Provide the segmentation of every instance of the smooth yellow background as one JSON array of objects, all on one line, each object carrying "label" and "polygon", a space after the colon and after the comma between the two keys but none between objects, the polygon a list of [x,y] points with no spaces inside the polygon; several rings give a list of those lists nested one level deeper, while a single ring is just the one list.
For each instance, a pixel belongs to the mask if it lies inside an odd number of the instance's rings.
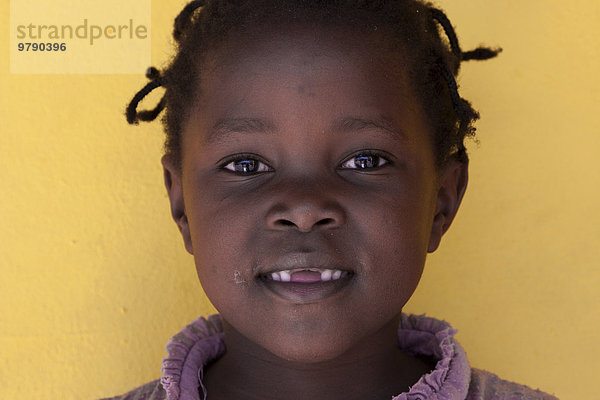
[{"label": "smooth yellow background", "polygon": [[[438,252],[430,257],[421,285],[405,310],[446,319],[457,328],[472,365],[552,393],[565,400],[598,398],[596,381],[600,372],[600,169],[597,156],[600,150],[600,69],[599,38],[600,4],[597,0],[469,1],[439,1],[455,25],[465,50],[484,42],[505,48],[498,60],[464,64],[460,81],[463,93],[482,113],[479,129],[480,145],[471,143],[471,182],[460,213]],[[125,125],[123,107],[146,80],[140,75],[10,75],[8,56],[8,0],[0,0],[0,181],[2,185],[0,208],[0,399],[88,399],[117,394],[158,377],[166,340],[194,318],[214,311],[203,295],[190,257],[184,250],[175,225],[171,221],[159,163],[162,137],[159,122],[135,128]],[[183,2],[152,1],[152,60],[159,67],[171,55],[170,38],[173,20]],[[145,104],[155,104],[157,94]]]}]

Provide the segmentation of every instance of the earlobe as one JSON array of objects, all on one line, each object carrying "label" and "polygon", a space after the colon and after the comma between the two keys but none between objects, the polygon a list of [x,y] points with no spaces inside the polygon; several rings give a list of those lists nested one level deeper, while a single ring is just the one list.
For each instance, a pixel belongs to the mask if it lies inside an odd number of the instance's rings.
[{"label": "earlobe", "polygon": [[186,250],[193,255],[193,251],[187,215],[185,209],[181,175],[180,171],[175,166],[175,165],[167,156],[163,156],[161,160],[163,166],[164,180],[170,202],[172,217],[181,232]]},{"label": "earlobe", "polygon": [[428,248],[428,252],[431,253],[437,249],[441,241],[442,236],[448,229],[457,213],[468,183],[468,162],[461,162],[454,159],[444,168],[440,177],[438,190],[436,211],[434,217]]}]

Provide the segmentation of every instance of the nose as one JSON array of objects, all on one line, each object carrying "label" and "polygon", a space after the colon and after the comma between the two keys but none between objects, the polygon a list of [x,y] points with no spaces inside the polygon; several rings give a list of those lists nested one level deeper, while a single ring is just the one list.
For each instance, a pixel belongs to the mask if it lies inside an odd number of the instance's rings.
[{"label": "nose", "polygon": [[308,232],[319,229],[334,229],[342,226],[345,222],[346,215],[340,203],[335,198],[331,191],[324,188],[315,188],[300,184],[274,195],[274,200],[267,213],[266,220],[268,228],[275,230],[283,230],[296,229],[301,232]]}]

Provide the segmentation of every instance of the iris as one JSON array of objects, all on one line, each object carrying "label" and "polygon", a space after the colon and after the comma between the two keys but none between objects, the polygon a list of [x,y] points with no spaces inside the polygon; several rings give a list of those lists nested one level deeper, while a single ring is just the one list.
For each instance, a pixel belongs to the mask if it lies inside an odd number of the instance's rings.
[{"label": "iris", "polygon": [[250,159],[244,159],[246,160],[241,160],[234,162],[234,168],[236,172],[249,173],[255,172],[256,171],[258,162],[256,160]]},{"label": "iris", "polygon": [[363,155],[355,157],[354,162],[355,166],[360,169],[370,168],[374,168],[379,166],[379,156],[373,155]]}]

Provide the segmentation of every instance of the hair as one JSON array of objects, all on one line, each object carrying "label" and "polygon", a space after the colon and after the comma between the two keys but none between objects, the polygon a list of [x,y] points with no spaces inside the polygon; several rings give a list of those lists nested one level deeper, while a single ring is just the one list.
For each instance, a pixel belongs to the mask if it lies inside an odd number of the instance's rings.
[{"label": "hair", "polygon": [[[289,23],[300,23],[315,26],[342,26],[390,35],[389,39],[411,57],[408,74],[429,120],[432,131],[436,167],[443,167],[451,158],[467,164],[468,160],[464,140],[475,135],[474,123],[480,116],[469,102],[460,96],[456,79],[462,62],[470,60],[483,60],[495,57],[502,50],[482,47],[463,53],[452,25],[444,13],[430,3],[419,0],[212,0],[208,1],[190,1],[175,19],[173,35],[178,49],[169,66],[162,72],[151,66],[146,73],[149,82],[132,99],[126,110],[127,121],[131,124],[153,120],[166,108],[162,121],[166,132],[165,153],[179,168],[181,164],[181,132],[192,104],[205,57],[210,50],[217,49],[233,31],[241,31],[257,25]],[[158,87],[165,87],[165,94],[154,109],[137,111],[138,105],[145,96]]]}]

